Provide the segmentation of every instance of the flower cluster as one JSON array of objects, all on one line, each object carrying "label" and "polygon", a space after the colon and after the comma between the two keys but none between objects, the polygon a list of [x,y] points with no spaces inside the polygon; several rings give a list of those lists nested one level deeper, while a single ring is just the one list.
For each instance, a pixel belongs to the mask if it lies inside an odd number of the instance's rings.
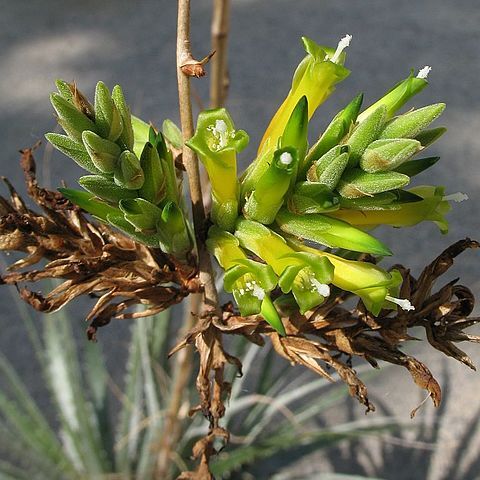
[{"label": "flower cluster", "polygon": [[248,138],[243,130],[237,130],[225,108],[205,111],[199,115],[196,132],[187,145],[197,152],[209,175],[212,186],[212,220],[215,225],[209,231],[208,248],[225,272],[225,289],[233,293],[242,315],[260,314],[280,333],[285,332],[276,312],[288,304],[295,304],[302,314],[324,303],[333,286],[359,296],[368,310],[376,316],[383,309],[414,309],[409,300],[397,298],[403,278],[397,270],[388,272],[376,265],[356,260],[361,253],[383,257],[392,253],[389,248],[367,232],[380,225],[411,226],[425,220],[435,221],[444,233],[448,227],[444,217],[454,196],[445,196],[442,186],[422,186],[406,189],[413,177],[436,163],[438,157],[413,158],[444,133],[444,128],[427,128],[444,110],[444,103],[433,104],[398,115],[398,109],[427,85],[428,66],[400,82],[375,103],[362,111],[362,94],[356,97],[336,115],[313,146],[308,145],[309,121],[316,109],[333,91],[336,84],[348,76],[349,72],[344,66],[345,51],[352,37],[346,35],[335,50],[318,45],[310,39],[302,39],[307,53],[295,72],[289,93],[269,124],[258,149],[257,156],[242,175],[237,178],[236,155],[246,145]]},{"label": "flower cluster", "polygon": [[[232,293],[243,316],[259,314],[281,334],[285,332],[279,312],[288,304],[304,314],[324,303],[333,287],[356,294],[374,316],[384,309],[413,309],[408,299],[397,298],[403,278],[397,270],[388,272],[376,265],[358,260],[361,253],[381,257],[393,254],[388,247],[369,233],[378,225],[411,226],[428,219],[436,222],[443,233],[448,229],[444,216],[456,196],[445,196],[442,186],[422,186],[406,189],[413,177],[435,164],[438,157],[413,158],[444,133],[444,128],[428,128],[446,107],[442,102],[398,114],[402,106],[427,85],[428,66],[400,82],[374,104],[362,110],[363,95],[358,95],[337,114],[312,146],[308,144],[309,122],[317,107],[331,95],[336,85],[350,74],[344,66],[345,51],[352,37],[347,35],[334,50],[303,37],[306,55],[294,73],[291,89],[266,130],[254,159],[243,174],[237,174],[237,155],[248,143],[248,133],[236,129],[227,109],[222,108],[200,112],[195,134],[186,144],[199,155],[211,182],[212,211],[207,246],[224,271],[224,290]],[[180,172],[176,171],[171,147],[182,146],[180,131],[167,120],[161,133],[130,114],[120,87],[116,86],[111,94],[102,82],[97,84],[94,107],[73,85],[58,80],[58,93],[52,94],[52,102],[66,135],[47,134],[48,141],[91,173],[78,181],[86,191],[60,189],[64,196],[98,218],[120,229],[139,241],[182,259],[193,247],[180,192]]]}]

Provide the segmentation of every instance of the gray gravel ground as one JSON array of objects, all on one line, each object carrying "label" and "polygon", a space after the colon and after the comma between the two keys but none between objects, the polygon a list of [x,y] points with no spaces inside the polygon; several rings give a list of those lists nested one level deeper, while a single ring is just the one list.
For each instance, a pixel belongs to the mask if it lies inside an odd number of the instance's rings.
[{"label": "gray gravel ground", "polygon": [[[348,51],[347,65],[353,72],[320,111],[315,122],[319,128],[357,92],[364,91],[369,103],[412,69],[432,65],[431,84],[413,104],[420,105],[444,100],[448,107],[441,120],[450,130],[431,150],[432,154],[442,153],[442,160],[421,181],[446,185],[448,192],[464,191],[471,199],[456,206],[450,217],[450,234],[441,236],[433,224],[403,231],[383,230],[381,236],[396,254],[392,261],[410,265],[414,272],[454,240],[467,236],[479,237],[480,153],[479,79],[480,9],[476,0],[417,1],[367,0],[360,1],[336,0],[233,0],[230,64],[231,84],[228,106],[237,125],[250,133],[251,143],[244,158],[251,156],[266,124],[289,87],[292,71],[302,56],[299,36],[308,35],[321,43],[334,44],[346,33],[353,34],[353,42]],[[177,107],[174,59],[176,2],[172,0],[144,1],[0,0],[0,116],[1,172],[20,187],[23,179],[17,164],[17,149],[33,144],[56,125],[48,99],[55,78],[73,79],[90,96],[98,79],[123,85],[135,114],[158,123],[165,117],[177,119]],[[321,452],[299,461],[296,472],[322,472],[367,473],[390,479],[443,479],[446,466],[460,446],[459,439],[480,406],[480,377],[452,361],[444,362],[441,356],[424,348],[420,354],[438,375],[449,372],[449,397],[442,416],[441,441],[435,448],[423,450],[422,458],[432,466],[418,469],[419,462],[411,463],[411,444],[395,445],[383,440],[383,445],[395,453],[397,459],[390,462],[375,440],[366,444],[374,460],[362,453],[352,456],[345,450],[336,454],[331,461]],[[42,386],[14,305],[6,289],[1,289],[0,347],[17,367],[42,405],[47,405]],[[371,392],[406,420],[418,398],[417,391],[404,371],[392,369],[373,379]],[[209,50],[210,1],[198,0],[193,2],[193,50],[200,57]],[[45,185],[56,186],[64,178],[71,186],[80,172],[72,162],[51,151],[41,168]],[[114,378],[124,352],[127,326],[118,324],[103,329],[100,336],[109,352]],[[479,254],[470,252],[461,257],[449,277],[461,276],[463,282],[480,295]],[[206,99],[208,81],[194,82],[200,98]],[[337,407],[328,418],[335,422],[348,414]],[[434,417],[433,408],[428,404],[418,417]],[[82,321],[81,307],[71,320],[79,325]],[[479,350],[469,347],[473,360],[480,361]],[[473,457],[479,452],[469,449],[461,463]],[[353,407],[354,415],[362,416],[361,408]],[[386,465],[375,472],[372,465]],[[287,472],[285,478],[299,478]]]}]

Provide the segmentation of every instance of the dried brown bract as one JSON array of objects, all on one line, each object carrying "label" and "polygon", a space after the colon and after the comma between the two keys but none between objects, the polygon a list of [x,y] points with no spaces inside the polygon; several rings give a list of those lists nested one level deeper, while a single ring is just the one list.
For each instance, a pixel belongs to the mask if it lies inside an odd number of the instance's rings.
[{"label": "dried brown bract", "polygon": [[[59,193],[39,187],[36,179],[33,149],[24,149],[22,153],[21,162],[29,195],[40,209],[41,213],[29,209],[8,180],[4,179],[10,192],[10,199],[0,197],[0,250],[26,253],[25,257],[9,266],[9,272],[2,276],[2,283],[16,285],[22,298],[37,310],[49,313],[57,310],[80,295],[90,295],[98,299],[86,318],[90,322],[88,337],[94,340],[98,327],[108,324],[111,319],[137,318],[152,315],[182,301],[189,293],[201,291],[197,280],[194,258],[190,265],[181,263],[157,250],[137,243],[121,233],[105,225],[94,222],[85,216],[80,209],[72,204]],[[62,279],[62,283],[45,295],[29,290],[24,284],[45,279]],[[131,311],[131,307],[140,304],[147,306],[144,311]],[[42,259],[48,260],[45,265],[38,265]]]}]

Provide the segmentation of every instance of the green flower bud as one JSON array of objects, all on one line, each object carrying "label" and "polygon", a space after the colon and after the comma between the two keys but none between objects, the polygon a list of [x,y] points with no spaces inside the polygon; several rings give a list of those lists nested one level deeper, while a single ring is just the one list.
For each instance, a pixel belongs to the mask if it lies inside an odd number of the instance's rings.
[{"label": "green flower bud", "polygon": [[440,116],[445,108],[445,103],[438,103],[421,108],[404,114],[394,119],[389,123],[387,125],[381,133],[379,138],[414,138],[433,121]]},{"label": "green flower bud", "polygon": [[236,153],[242,150],[248,143],[248,136],[243,130],[235,130],[233,122],[225,108],[203,111],[198,117],[196,133],[186,144],[198,154],[207,171],[212,187],[212,220],[224,230],[233,230],[238,213],[239,187],[237,176],[237,170]]},{"label": "green flower bud", "polygon": [[282,232],[332,248],[343,248],[359,252],[369,253],[376,255],[390,255],[393,253],[383,243],[367,233],[354,227],[347,223],[325,215],[320,214],[316,214],[300,216],[293,214],[285,209],[282,209],[277,216],[276,221]]},{"label": "green flower bud", "polygon": [[331,164],[337,157],[344,153],[348,153],[350,148],[346,145],[336,145],[328,151],[317,160],[315,162],[309,169],[307,173],[307,180],[313,182],[317,182],[319,177]]},{"label": "green flower bud", "polygon": [[427,147],[433,143],[444,134],[448,130],[444,127],[439,127],[431,129],[424,130],[418,134],[415,138],[417,140],[421,143],[422,147]]},{"label": "green flower bud", "polygon": [[273,161],[266,171],[259,180],[255,189],[248,198],[244,207],[244,215],[248,218],[265,224],[269,224],[273,222],[277,213],[283,204],[284,198],[289,189],[291,182],[291,177],[295,172],[298,165],[297,149],[286,147],[278,150],[274,153]]},{"label": "green flower bud", "polygon": [[427,157],[422,159],[412,160],[407,162],[401,165],[395,169],[396,172],[401,173],[410,177],[416,176],[425,170],[437,163],[440,157]]},{"label": "green flower bud", "polygon": [[130,190],[138,190],[143,186],[144,180],[144,173],[141,167],[139,160],[134,153],[127,151],[123,151],[119,158],[114,174],[115,183],[120,186]]},{"label": "green flower bud", "polygon": [[346,171],[339,183],[337,189],[341,196],[348,199],[357,198],[365,196],[369,196],[391,190],[401,188],[409,184],[410,179],[408,176],[395,172],[389,172],[367,173],[360,169],[351,169]]},{"label": "green flower bud", "polygon": [[48,133],[44,136],[55,148],[74,160],[80,167],[94,174],[101,174],[102,172],[95,166],[83,144],[79,143],[67,136],[55,133]]},{"label": "green flower bud", "polygon": [[392,118],[397,111],[411,98],[425,88],[428,84],[426,77],[430,71],[430,67],[426,67],[419,72],[416,78],[413,74],[413,70],[408,77],[397,84],[381,98],[359,115],[358,122],[362,122],[380,106],[384,106],[386,109],[386,119]]},{"label": "green flower bud", "polygon": [[162,164],[157,149],[153,147],[151,143],[147,142],[145,145],[140,158],[140,165],[144,173],[144,182],[139,192],[142,197],[156,205],[164,199],[166,191],[166,179]]},{"label": "green flower bud", "polygon": [[[344,152],[337,156],[332,159],[329,164],[325,166],[321,164],[323,157],[319,161],[316,171],[317,182],[324,185],[328,188],[333,191],[338,184],[349,162],[349,152]],[[341,147],[340,151],[345,148],[346,147]]]},{"label": "green flower bud", "polygon": [[73,139],[81,143],[82,139],[81,137],[84,130],[88,130],[96,132],[97,130],[96,125],[85,114],[80,111],[70,102],[57,93],[52,93],[50,97],[52,105],[54,108],[58,116],[58,121],[66,133]]},{"label": "green flower bud", "polygon": [[59,188],[58,191],[67,199],[90,214],[106,222],[108,215],[119,215],[122,213],[119,209],[101,201],[93,194],[88,192],[65,188]]},{"label": "green flower bud", "polygon": [[360,162],[360,166],[365,172],[373,173],[392,170],[399,166],[410,158],[421,149],[421,144],[417,140],[409,139],[385,139],[383,140],[376,140],[369,145],[362,156]]},{"label": "green flower bud", "polygon": [[137,198],[137,192],[122,188],[113,183],[110,178],[98,175],[90,175],[81,177],[78,182],[85,189],[96,196],[109,202],[116,203],[125,198]]},{"label": "green flower bud", "polygon": [[319,139],[310,150],[307,155],[305,164],[307,168],[315,161],[324,155],[341,141],[354,125],[363,100],[363,94],[359,94],[342,110],[336,115]]},{"label": "green flower bud", "polygon": [[109,90],[103,82],[98,82],[96,87],[95,96],[95,122],[102,137],[112,141],[116,141],[122,133],[123,127],[122,117],[110,95]]},{"label": "green flower bud", "polygon": [[119,202],[120,209],[124,214],[125,219],[135,227],[135,229],[144,233],[156,233],[158,221],[161,219],[162,214],[162,210],[153,204],[142,198],[137,198],[133,199],[124,199]]},{"label": "green flower bud", "polygon": [[299,215],[330,212],[338,209],[340,204],[338,196],[332,193],[330,189],[322,183],[314,182],[298,182],[293,193],[289,198],[287,203],[288,208],[291,212]]},{"label": "green flower bud", "polygon": [[84,131],[82,135],[82,140],[93,163],[102,173],[112,173],[115,169],[118,159],[121,153],[120,147],[115,143],[102,138],[93,132],[89,131]]},{"label": "green flower bud", "polygon": [[370,143],[377,139],[385,123],[386,115],[386,107],[381,105],[361,122],[357,125],[348,139],[347,144],[350,148],[349,167],[355,167],[366,149]]},{"label": "green flower bud", "polygon": [[127,104],[124,96],[123,91],[119,85],[115,85],[112,91],[112,99],[116,108],[120,114],[121,122],[123,127],[120,135],[117,141],[125,148],[123,149],[132,150],[134,146],[134,136],[132,124],[131,119],[131,114],[130,109]]},{"label": "green flower bud", "polygon": [[182,133],[178,126],[170,119],[165,119],[162,125],[162,132],[165,138],[169,141],[171,145],[178,149],[181,149],[183,145],[183,138]]}]

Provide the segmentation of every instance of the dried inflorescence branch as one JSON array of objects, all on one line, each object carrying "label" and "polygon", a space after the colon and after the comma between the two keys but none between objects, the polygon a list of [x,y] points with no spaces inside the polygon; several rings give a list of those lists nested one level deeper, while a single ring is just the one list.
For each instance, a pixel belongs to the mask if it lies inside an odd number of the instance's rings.
[{"label": "dried inflorescence branch", "polygon": [[[182,301],[189,293],[201,291],[193,257],[189,263],[181,263],[173,257],[139,243],[106,225],[94,222],[85,216],[80,209],[58,193],[39,187],[36,179],[33,149],[26,149],[21,152],[21,165],[25,175],[27,191],[42,213],[29,209],[10,183],[4,178],[10,192],[10,199],[0,198],[0,250],[24,252],[27,256],[9,266],[9,272],[2,276],[2,283],[18,286],[20,296],[37,310],[48,313],[59,309],[78,296],[85,295],[94,296],[98,300],[86,318],[90,323],[88,337],[94,339],[98,327],[105,325],[113,318],[121,319],[142,317],[152,315]],[[18,284],[38,282],[45,279],[62,279],[62,283],[44,296]],[[129,311],[136,304],[148,305],[144,311]],[[37,265],[43,260],[48,260],[44,266]],[[38,268],[24,270],[34,265]]]}]

